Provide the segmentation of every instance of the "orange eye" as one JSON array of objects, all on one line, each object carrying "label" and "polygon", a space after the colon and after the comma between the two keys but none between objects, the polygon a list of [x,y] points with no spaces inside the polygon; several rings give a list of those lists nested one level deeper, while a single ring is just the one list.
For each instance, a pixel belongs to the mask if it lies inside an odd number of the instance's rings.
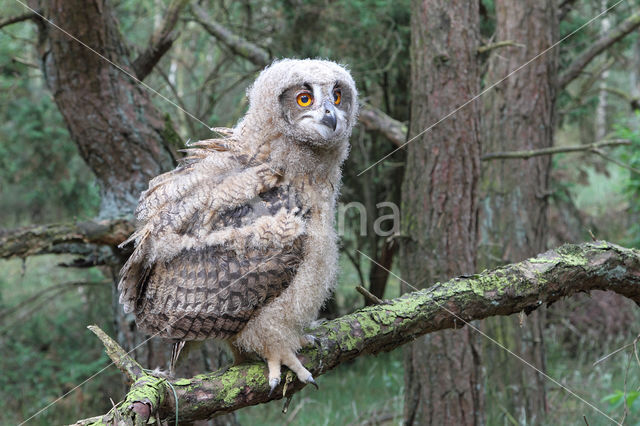
[{"label": "orange eye", "polygon": [[305,107],[310,106],[313,101],[313,97],[310,93],[304,92],[297,95],[297,102],[299,106]]},{"label": "orange eye", "polygon": [[334,99],[334,103],[335,105],[339,105],[341,101],[341,91],[339,90],[334,90],[333,95]]}]

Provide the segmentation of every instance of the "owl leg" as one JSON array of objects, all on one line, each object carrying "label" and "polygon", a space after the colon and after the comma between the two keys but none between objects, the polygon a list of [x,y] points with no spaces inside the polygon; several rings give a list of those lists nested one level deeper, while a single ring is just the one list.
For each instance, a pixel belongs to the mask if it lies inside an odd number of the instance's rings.
[{"label": "owl leg", "polygon": [[281,365],[280,361],[276,358],[267,358],[268,371],[269,369],[268,379],[270,388],[269,397],[274,390],[280,383],[281,379],[280,380],[281,374]]}]

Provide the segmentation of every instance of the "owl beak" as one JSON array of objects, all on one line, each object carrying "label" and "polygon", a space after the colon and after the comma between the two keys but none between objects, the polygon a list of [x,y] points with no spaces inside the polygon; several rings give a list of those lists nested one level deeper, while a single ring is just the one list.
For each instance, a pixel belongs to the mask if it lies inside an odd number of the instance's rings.
[{"label": "owl beak", "polygon": [[337,124],[336,111],[334,106],[328,99],[323,103],[324,113],[321,123],[332,129],[334,131],[336,130]]}]

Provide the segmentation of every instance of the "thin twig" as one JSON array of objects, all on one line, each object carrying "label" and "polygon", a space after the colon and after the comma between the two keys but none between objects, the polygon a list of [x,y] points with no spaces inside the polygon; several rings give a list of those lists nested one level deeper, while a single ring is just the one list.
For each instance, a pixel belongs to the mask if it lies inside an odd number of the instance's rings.
[{"label": "thin twig", "polygon": [[28,12],[23,14],[11,17],[9,17],[3,20],[0,20],[0,28],[16,23],[21,22],[28,20],[35,19],[39,16],[36,14],[32,12]]},{"label": "thin twig", "polygon": [[593,151],[603,147],[626,145],[630,145],[631,141],[624,139],[612,139],[610,140],[605,140],[593,143],[592,144],[545,148],[537,150],[532,150],[514,151],[490,153],[482,155],[481,160],[484,161],[500,159],[527,159],[532,157],[557,154],[562,153]]},{"label": "thin twig", "polygon": [[640,169],[635,168],[624,163],[606,154],[601,150],[597,148],[595,148],[591,151],[597,154],[603,158],[611,162],[636,174],[640,174]]},{"label": "thin twig", "polygon": [[368,301],[375,305],[378,305],[384,303],[382,300],[370,292],[365,288],[362,286],[358,285],[357,287],[356,285],[356,290]]},{"label": "thin twig", "polygon": [[478,54],[482,54],[490,51],[494,49],[499,48],[513,46],[523,48],[526,46],[522,44],[514,42],[513,40],[505,40],[497,42],[488,44],[478,47],[477,52]]},{"label": "thin twig", "polygon": [[594,367],[600,363],[606,360],[610,357],[625,349],[630,346],[634,345],[634,341],[623,346],[610,353],[594,362],[592,365]]}]

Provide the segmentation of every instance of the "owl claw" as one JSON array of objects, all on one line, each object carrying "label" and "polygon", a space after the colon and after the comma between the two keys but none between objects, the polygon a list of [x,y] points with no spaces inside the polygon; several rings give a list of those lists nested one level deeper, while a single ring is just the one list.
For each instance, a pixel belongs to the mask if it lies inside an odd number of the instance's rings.
[{"label": "owl claw", "polygon": [[312,346],[321,347],[319,339],[314,336],[310,334],[305,334],[300,338],[300,342],[302,347],[310,347]]},{"label": "owl claw", "polygon": [[269,380],[270,390],[269,394],[267,395],[270,397],[275,389],[280,383],[280,378],[273,378]]},{"label": "owl claw", "polygon": [[319,386],[318,385],[312,376],[310,375],[306,382],[311,384],[317,389],[315,390],[319,390]]}]

